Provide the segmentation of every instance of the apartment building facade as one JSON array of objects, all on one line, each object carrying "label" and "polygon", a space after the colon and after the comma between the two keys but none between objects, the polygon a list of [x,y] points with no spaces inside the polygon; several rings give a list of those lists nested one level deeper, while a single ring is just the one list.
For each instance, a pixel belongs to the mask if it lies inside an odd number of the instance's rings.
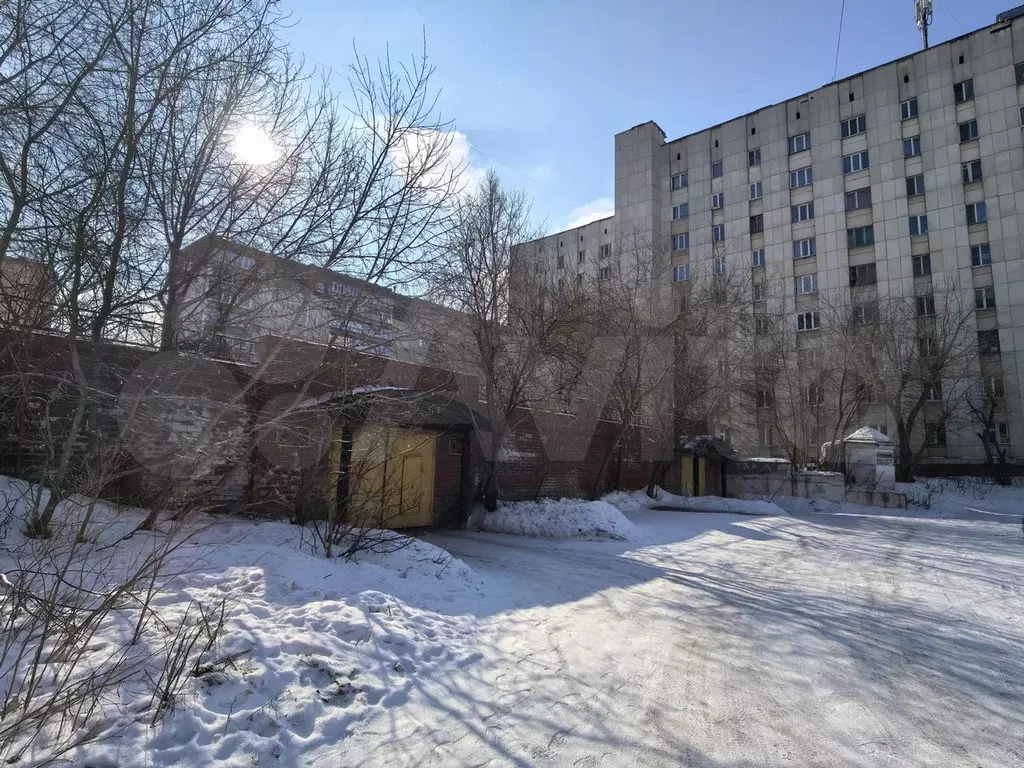
[{"label": "apartment building facade", "polygon": [[262,342],[269,338],[289,339],[424,364],[436,358],[432,353],[435,337],[460,324],[460,313],[422,299],[406,296],[384,287],[339,272],[286,259],[224,238],[210,236],[201,238],[183,249],[181,260],[176,264],[171,278],[183,287],[172,317],[177,346],[245,363],[259,362]]},{"label": "apartment building facade", "polygon": [[[801,325],[803,310],[813,306],[814,294],[857,291],[869,283],[876,298],[920,296],[926,311],[933,286],[958,286],[965,303],[974,309],[969,333],[977,334],[979,352],[973,373],[999,388],[998,439],[1016,462],[1024,456],[1024,269],[1020,225],[1024,207],[1024,16],[1006,20],[690,135],[670,141],[653,121],[638,125],[615,136],[615,215],[530,243],[542,265],[559,280],[616,280],[622,240],[638,233],[668,250],[671,263],[664,266],[664,286],[688,280],[694,271],[720,274],[739,270],[755,284],[769,274],[791,288],[783,306],[791,316],[793,335],[812,329]],[[981,461],[985,454],[975,425],[965,423],[947,428],[929,456],[937,462]],[[770,432],[729,435],[745,454],[774,454]],[[894,435],[890,414],[876,404],[859,415],[865,423]]]}]

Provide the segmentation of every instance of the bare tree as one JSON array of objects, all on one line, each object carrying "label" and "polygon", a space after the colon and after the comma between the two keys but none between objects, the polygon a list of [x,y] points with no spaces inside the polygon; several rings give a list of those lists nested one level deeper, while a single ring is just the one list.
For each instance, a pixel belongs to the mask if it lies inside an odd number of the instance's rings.
[{"label": "bare tree", "polygon": [[936,446],[945,445],[947,428],[963,418],[976,367],[979,349],[975,331],[973,305],[966,301],[960,285],[954,278],[941,283],[936,282],[932,291],[911,297],[891,297],[879,301],[878,320],[864,336],[864,356],[876,397],[894,419],[898,438],[897,480],[912,481],[915,468],[920,459]]},{"label": "bare tree", "polygon": [[581,337],[587,321],[586,285],[558,280],[544,271],[529,249],[516,247],[537,237],[529,222],[529,206],[524,193],[503,189],[497,175],[491,171],[478,187],[459,201],[452,230],[444,248],[444,261],[437,266],[433,281],[433,292],[467,316],[468,331],[451,333],[442,353],[449,365],[479,374],[483,389],[481,397],[490,429],[485,445],[484,474],[478,488],[487,509],[495,510],[500,492],[499,465],[505,445],[524,409],[553,400],[569,389],[582,367]]},{"label": "bare tree", "polygon": [[34,209],[89,179],[89,170],[70,160],[80,119],[80,97],[90,78],[95,76],[126,18],[122,10],[107,16],[99,0],[71,4],[45,0],[20,0],[0,6],[0,199],[0,262],[5,258],[17,238],[37,231],[42,225]]},{"label": "bare tree", "polygon": [[[673,272],[672,253],[667,243],[653,243],[645,236],[627,232],[622,234],[609,261],[607,277],[598,281],[594,313],[603,347],[591,355],[586,379],[594,397],[601,401],[604,417],[615,424],[613,438],[604,455],[594,488],[595,496],[607,482],[617,487],[626,439],[640,439],[642,451],[654,459],[651,486],[658,482],[671,457],[679,431],[708,431],[713,414],[720,409],[728,395],[734,367],[739,364],[750,303],[749,287],[741,270],[729,270],[723,257],[717,258],[713,267],[702,271],[698,265],[682,264],[679,280],[668,283]],[[614,466],[617,472],[609,479],[609,470]]]},{"label": "bare tree", "polygon": [[1008,436],[1000,431],[1006,428],[1006,422],[1001,420],[1005,406],[1005,398],[1001,376],[991,376],[979,380],[968,395],[966,401],[977,436],[982,443],[986,463],[998,484],[1007,485],[1011,483]]},{"label": "bare tree", "polygon": [[756,308],[757,344],[746,392],[758,426],[770,431],[773,449],[779,451],[797,469],[817,460],[821,445],[841,438],[853,424],[870,395],[860,374],[863,329],[876,319],[877,311],[851,304],[845,290],[812,291],[799,295],[793,312],[787,295],[793,290],[786,280],[776,278],[758,283]]},{"label": "bare tree", "polygon": [[[353,92],[344,99],[289,55],[279,35],[282,20],[274,0],[202,0],[196,3],[19,0],[0,9],[0,176],[0,271],[4,261],[35,261],[53,275],[46,335],[12,303],[3,319],[3,397],[18,415],[18,433],[43,459],[28,470],[39,480],[7,522],[29,534],[20,553],[24,567],[10,572],[0,593],[0,621],[4,626],[3,722],[0,749],[14,759],[46,724],[60,723],[60,748],[104,734],[93,727],[100,702],[155,657],[163,659],[154,717],[169,710],[182,672],[215,631],[215,611],[202,609],[197,624],[171,630],[172,648],[153,645],[150,603],[196,513],[213,508],[212,494],[224,474],[243,467],[261,430],[296,410],[314,383],[346,381],[353,357],[327,354],[353,337],[360,311],[380,298],[376,286],[416,287],[433,246],[450,231],[449,208],[462,168],[451,156],[452,130],[437,115],[425,53],[404,64],[358,60],[349,74]],[[269,345],[243,368],[175,350],[185,296],[200,306],[247,312],[257,322],[276,311]],[[94,628],[127,605],[138,609],[135,637],[144,650],[114,654],[97,674],[81,674]],[[112,521],[95,498],[133,482],[158,502],[141,524]],[[256,247],[303,272],[281,282],[236,262],[227,242]],[[123,538],[141,528],[156,529],[157,551],[135,567],[106,568]],[[291,400],[262,423],[253,414],[254,392],[269,381],[288,389]],[[152,340],[167,353],[140,365],[130,346]],[[328,302],[329,287],[347,275],[355,291],[348,302]],[[189,242],[211,235],[202,257],[182,263]],[[271,148],[265,156],[254,158],[240,142],[246,135]],[[169,430],[170,416],[193,416],[187,430]],[[293,359],[294,337],[320,332]],[[355,514],[345,521],[350,530],[372,518]],[[203,284],[212,262],[228,268]],[[382,541],[346,542],[344,552]]]}]

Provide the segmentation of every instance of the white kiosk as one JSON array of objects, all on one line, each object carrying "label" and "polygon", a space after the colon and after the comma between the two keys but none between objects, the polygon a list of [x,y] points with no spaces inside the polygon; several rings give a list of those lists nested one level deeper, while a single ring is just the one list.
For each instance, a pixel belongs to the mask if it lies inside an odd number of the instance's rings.
[{"label": "white kiosk", "polygon": [[862,427],[849,435],[842,440],[845,458],[846,474],[854,486],[882,490],[893,490],[895,486],[894,446],[891,438],[870,427]]}]

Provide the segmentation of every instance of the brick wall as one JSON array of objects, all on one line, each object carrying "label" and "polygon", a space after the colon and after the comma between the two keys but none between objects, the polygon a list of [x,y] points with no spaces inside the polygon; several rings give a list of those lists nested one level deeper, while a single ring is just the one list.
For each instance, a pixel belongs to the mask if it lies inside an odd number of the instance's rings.
[{"label": "brick wall", "polygon": [[672,492],[679,489],[678,461],[669,461],[663,467],[658,460],[672,457],[655,445],[651,435],[638,429],[624,440],[621,468],[614,459],[598,487],[598,478],[606,454],[614,444],[616,428],[613,423],[603,420],[590,421],[562,414],[526,412],[516,414],[512,433],[505,441],[499,462],[499,482],[502,498],[516,500],[550,497],[591,498],[616,485],[630,489],[644,488],[657,470],[662,485]]},{"label": "brick wall", "polygon": [[[327,444],[334,425],[326,408],[309,408],[281,422],[279,412],[294,413],[294,404],[323,394],[377,385],[454,393],[479,391],[472,377],[342,350],[311,361],[308,345],[295,345],[272,366],[264,369],[193,356],[181,357],[128,346],[79,343],[82,362],[90,375],[89,416],[74,449],[84,477],[97,465],[121,470],[100,492],[141,505],[166,504],[187,488],[189,501],[213,508],[275,516],[295,516],[306,499],[322,498],[327,469]],[[33,334],[9,345],[0,360],[0,372],[10,384],[0,392],[0,472],[36,479],[65,434],[78,399],[78,390],[66,383],[75,377],[66,339]],[[503,499],[593,495],[604,456],[614,440],[614,426],[609,422],[549,413],[519,412],[498,466]],[[459,524],[461,432],[438,433],[435,461],[435,517],[440,525]],[[626,441],[621,468],[613,463],[605,481],[631,488],[644,487],[657,467],[639,431]],[[483,453],[479,434],[471,442],[471,472],[474,482],[480,479]],[[670,462],[663,483],[670,491],[678,488],[677,462]]]}]

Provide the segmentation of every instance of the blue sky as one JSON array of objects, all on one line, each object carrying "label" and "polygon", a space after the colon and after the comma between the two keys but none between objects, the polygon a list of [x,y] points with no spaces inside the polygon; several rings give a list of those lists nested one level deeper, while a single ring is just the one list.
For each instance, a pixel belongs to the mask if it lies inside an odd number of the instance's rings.
[{"label": "blue sky", "polygon": [[[429,54],[437,69],[434,85],[441,88],[440,107],[464,135],[473,167],[495,166],[506,182],[525,188],[534,199],[534,215],[550,232],[565,227],[582,215],[609,207],[613,188],[613,134],[642,122],[654,119],[671,139],[818,87],[833,80],[841,0],[752,0],[611,2],[607,0],[429,1],[281,0],[294,19],[288,37],[295,50],[341,73],[351,61],[353,40],[367,56],[381,55],[387,45],[397,57],[418,52],[425,32]],[[919,49],[922,41],[914,23],[913,0],[847,0],[836,77],[847,76]],[[935,0],[931,42],[944,41],[993,22],[997,13],[1013,6],[1016,0]]]}]

